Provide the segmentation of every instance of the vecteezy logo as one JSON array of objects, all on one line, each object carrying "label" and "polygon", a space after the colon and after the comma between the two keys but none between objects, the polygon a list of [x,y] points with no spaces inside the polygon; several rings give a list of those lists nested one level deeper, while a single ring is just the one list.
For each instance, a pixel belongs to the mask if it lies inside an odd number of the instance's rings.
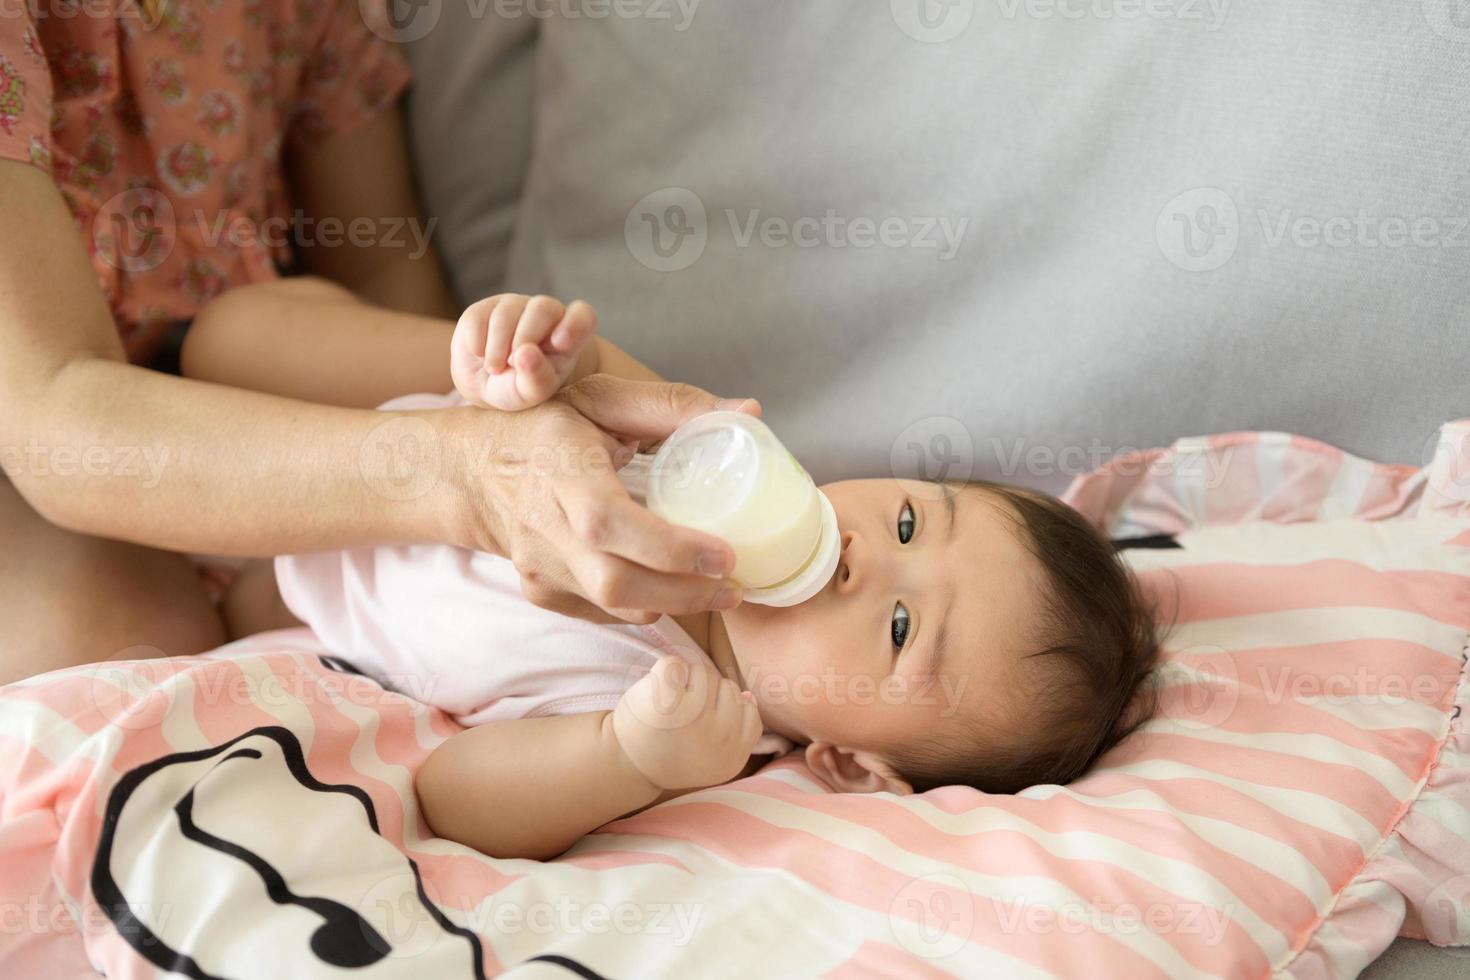
[{"label": "vecteezy logo", "polygon": [[624,683],[625,693],[617,708],[632,720],[650,729],[664,731],[682,728],[695,722],[717,692],[711,689],[712,680],[708,671],[696,665],[703,656],[685,648],[663,658],[650,670],[637,665],[628,667]]},{"label": "vecteezy logo", "polygon": [[640,199],[629,212],[625,221],[625,241],[632,256],[643,266],[656,272],[675,272],[690,268],[702,255],[708,242],[708,220],[704,202],[692,191],[678,186],[658,190]]},{"label": "vecteezy logo", "polygon": [[364,479],[373,490],[389,500],[406,501],[420,498],[437,484],[441,469],[441,452],[437,432],[425,418],[405,415],[390,418],[376,425],[365,440],[359,454],[359,468]]},{"label": "vecteezy logo", "polygon": [[93,219],[93,240],[98,254],[112,267],[133,274],[152,271],[164,262],[172,252],[176,240],[177,222],[172,202],[160,192],[145,188],[136,188],[116,194],[105,202]]},{"label": "vecteezy logo", "polygon": [[1234,255],[1240,238],[1239,212],[1234,201],[1225,191],[1212,187],[1202,187],[1187,191],[1173,198],[1161,211],[1156,222],[1156,240],[1164,256],[1179,268],[1193,272],[1212,271],[1225,265]]},{"label": "vecteezy logo", "polygon": [[948,416],[933,416],[918,420],[902,430],[892,444],[890,455],[891,474],[897,479],[917,481],[909,492],[930,499],[942,499],[949,491],[948,486],[970,480],[974,467],[973,441],[967,427],[958,419]]},{"label": "vecteezy logo", "polygon": [[125,729],[135,730],[155,727],[169,710],[177,693],[177,686],[169,680],[180,671],[159,648],[143,645],[122,649],[107,660],[88,670],[89,693],[92,706],[109,724]]},{"label": "vecteezy logo", "polygon": [[384,40],[395,43],[409,43],[422,39],[438,24],[442,11],[442,0],[359,0],[360,14],[365,24],[376,34]]},{"label": "vecteezy logo", "polygon": [[1450,41],[1470,44],[1470,0],[1422,0],[1422,7],[1426,20],[1435,34]]},{"label": "vecteezy logo", "polygon": [[1183,649],[1167,662],[1162,675],[1168,679],[1168,690],[1164,693],[1162,714],[1182,727],[1198,731],[1216,728],[1230,717],[1238,703],[1240,695],[1239,671],[1233,654],[1221,647],[1210,644],[1197,644]]},{"label": "vecteezy logo", "polygon": [[412,868],[388,873],[367,889],[355,904],[354,910],[363,925],[359,927],[365,934],[375,926],[380,938],[378,944],[387,948],[390,956],[402,959],[417,957],[431,949],[443,936],[438,921],[430,909],[438,900],[429,880],[424,880],[426,903],[417,893],[420,878]]},{"label": "vecteezy logo", "polygon": [[119,20],[124,21],[131,19],[140,22],[145,30],[152,30],[160,24],[166,11],[164,0],[124,0],[117,9]]},{"label": "vecteezy logo", "polygon": [[1470,427],[1447,424],[1431,434],[1425,442],[1421,454],[1423,464],[1429,471],[1430,488],[1456,502],[1470,502]]},{"label": "vecteezy logo", "polygon": [[936,873],[915,878],[898,891],[890,905],[889,914],[890,929],[900,945],[913,954],[931,959],[941,959],[952,955],[965,945],[973,930],[975,914],[973,903],[969,900],[970,892],[962,880],[952,874]]},{"label": "vecteezy logo", "polygon": [[974,0],[890,0],[890,11],[895,22],[907,36],[926,43],[942,43],[956,38],[966,30],[973,19],[975,8]]},{"label": "vecteezy logo", "polygon": [[1421,924],[1425,937],[1436,945],[1448,946],[1464,942],[1470,931],[1470,873],[1453,877],[1437,884],[1427,895],[1420,909]]}]

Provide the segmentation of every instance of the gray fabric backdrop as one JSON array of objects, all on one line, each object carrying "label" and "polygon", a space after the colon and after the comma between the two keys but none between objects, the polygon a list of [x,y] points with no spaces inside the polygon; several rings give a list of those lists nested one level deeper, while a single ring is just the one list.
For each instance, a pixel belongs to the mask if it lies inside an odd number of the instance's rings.
[{"label": "gray fabric backdrop", "polygon": [[[776,430],[821,480],[951,460],[975,473],[1059,490],[1071,474],[1110,452],[1228,428],[1276,428],[1313,436],[1376,459],[1418,463],[1438,422],[1470,413],[1470,25],[1451,1],[1310,3],[1210,0],[954,0],[853,4],[846,0],[630,1],[623,16],[568,16],[607,9],[566,0],[548,20],[522,5],[443,0],[434,26],[416,46],[415,129],[427,200],[443,220],[439,238],[466,299],[509,287],[595,301],[610,337],[670,376],[763,399]],[[507,273],[503,263],[529,141],[529,174]]]}]

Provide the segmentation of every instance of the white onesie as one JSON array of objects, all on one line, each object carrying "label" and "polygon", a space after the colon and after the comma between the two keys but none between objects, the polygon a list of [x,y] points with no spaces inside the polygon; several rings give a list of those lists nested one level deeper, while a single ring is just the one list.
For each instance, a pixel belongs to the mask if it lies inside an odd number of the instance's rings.
[{"label": "white onesie", "polygon": [[[624,692],[665,655],[675,655],[692,664],[711,664],[709,657],[676,622],[666,615],[651,625],[595,624],[537,607],[524,597],[512,562],[489,554],[440,545],[419,545],[352,549],[278,557],[275,566],[282,597],[292,612],[306,622],[330,651],[391,688],[445,710],[466,726],[519,718],[613,710]],[[757,743],[754,754],[783,753],[793,746],[785,737],[767,731]]]}]

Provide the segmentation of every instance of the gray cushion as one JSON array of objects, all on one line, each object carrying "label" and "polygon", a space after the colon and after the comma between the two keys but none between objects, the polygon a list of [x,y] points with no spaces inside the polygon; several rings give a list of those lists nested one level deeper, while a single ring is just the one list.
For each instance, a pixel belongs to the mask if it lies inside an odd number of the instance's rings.
[{"label": "gray cushion", "polygon": [[[499,175],[479,186],[506,133],[491,19],[434,32],[415,126],[428,201],[447,221],[440,238],[465,299],[510,287],[587,298],[599,305],[607,335],[669,376],[762,399],[778,432],[820,479],[879,472],[935,453],[965,459],[964,438],[972,441],[975,473],[1054,489],[1105,453],[1229,428],[1277,428],[1314,436],[1375,459],[1422,463],[1439,422],[1470,413],[1470,29],[1450,17],[1452,0],[1319,4],[1209,0],[1075,0],[1066,10],[1161,11],[1164,16],[1065,19],[1050,0],[892,0],[888,5],[834,0],[703,0],[686,23],[677,4],[651,2],[626,9],[670,16],[556,17],[541,24],[533,159],[509,279],[499,273],[506,217]],[[831,210],[838,219],[895,220],[880,243],[876,230],[812,226]],[[665,249],[685,248],[661,260],[651,246],[649,222],[662,223]],[[952,256],[932,220],[963,231]],[[680,203],[691,235],[677,236]]]},{"label": "gray cushion", "polygon": [[1361,980],[1461,980],[1470,975],[1470,949],[1436,947],[1426,942],[1399,938],[1360,975]]},{"label": "gray cushion", "polygon": [[492,2],[428,0],[398,11],[400,34],[416,79],[408,98],[409,131],[424,211],[435,219],[431,238],[447,259],[450,275],[460,295],[482,295],[487,281],[498,283],[505,269],[514,221],[530,151],[536,20],[528,16],[496,17]]}]

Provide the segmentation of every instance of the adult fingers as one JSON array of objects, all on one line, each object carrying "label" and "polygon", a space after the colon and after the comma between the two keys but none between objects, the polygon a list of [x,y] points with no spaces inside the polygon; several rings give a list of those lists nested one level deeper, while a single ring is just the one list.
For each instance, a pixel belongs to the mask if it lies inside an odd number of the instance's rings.
[{"label": "adult fingers", "polygon": [[759,417],[760,405],[753,399],[723,399],[692,385],[667,382],[638,382],[595,373],[563,389],[562,397],[588,419],[606,431],[647,441],[663,439],[681,424],[700,415],[719,410],[742,411]]},{"label": "adult fingers", "polygon": [[606,610],[572,591],[527,585],[523,580],[521,589],[526,598],[538,607],[596,624],[615,624],[630,623],[640,625],[650,625],[660,618],[660,613],[637,610]]},{"label": "adult fingers", "polygon": [[[615,464],[631,450],[580,417],[573,429],[539,437],[565,449],[556,456],[556,471],[540,474],[545,480],[537,491],[541,509],[556,508],[542,522],[542,536],[553,538],[527,550],[522,572],[523,590],[528,579],[548,592],[558,588],[577,593],[617,619],[650,624],[659,614],[707,611],[725,586],[724,574],[735,562],[728,544],[713,536],[667,524],[633,501],[615,474]],[[539,553],[557,556],[550,570],[570,576],[568,581],[536,581],[549,575],[531,556]],[[725,596],[719,607],[728,608],[739,602],[738,592]],[[552,609],[558,604],[554,601],[537,603]]]},{"label": "adult fingers", "polygon": [[671,524],[634,502],[612,472],[560,481],[556,488],[556,496],[572,532],[582,544],[651,570],[683,576],[722,578],[734,568],[735,555],[730,545],[714,535]]},{"label": "adult fingers", "polygon": [[741,597],[740,587],[732,581],[695,575],[677,576],[654,572],[617,557],[589,549],[572,560],[573,571],[586,598],[609,612],[631,621],[645,621],[639,611],[666,613],[673,615],[701,612],[711,609],[730,609],[739,604]]}]

